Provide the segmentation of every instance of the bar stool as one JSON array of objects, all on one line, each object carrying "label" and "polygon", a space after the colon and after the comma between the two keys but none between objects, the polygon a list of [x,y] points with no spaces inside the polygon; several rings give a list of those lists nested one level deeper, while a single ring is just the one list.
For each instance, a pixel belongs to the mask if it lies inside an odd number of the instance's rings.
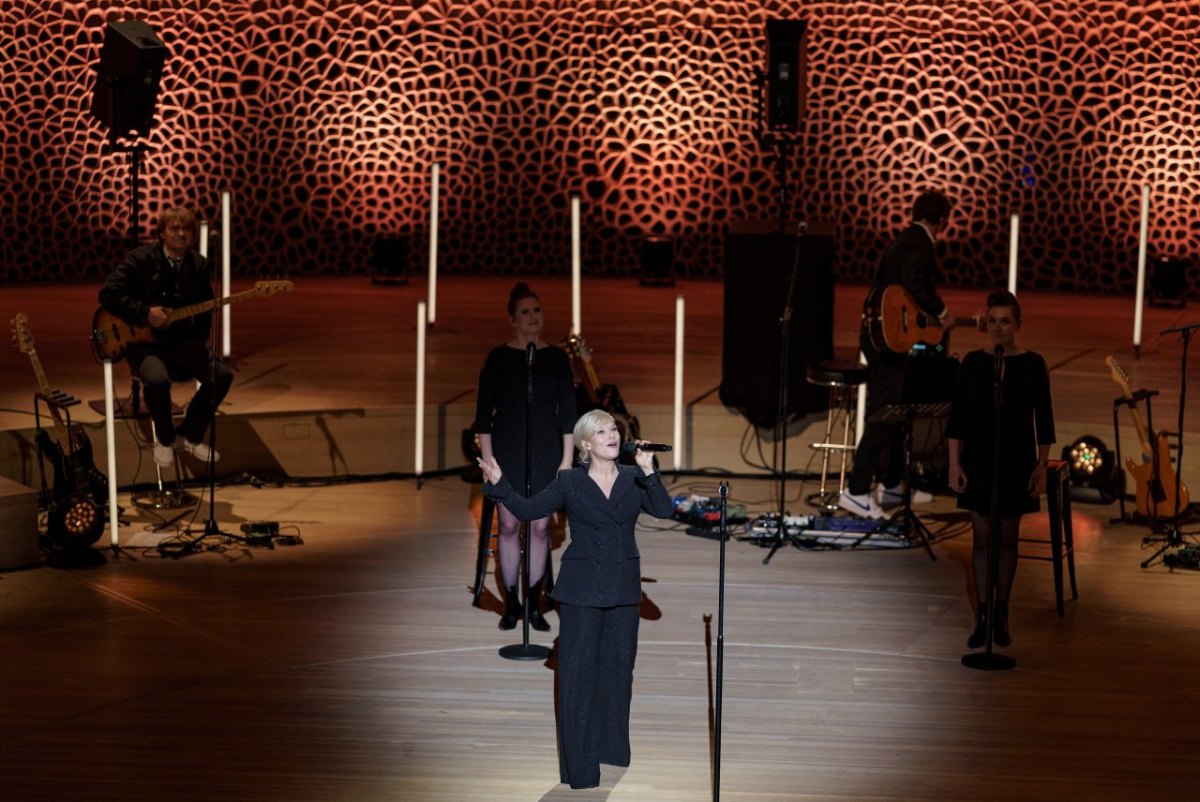
[{"label": "bar stool", "polygon": [[[131,495],[131,503],[137,508],[154,510],[177,509],[195,504],[198,498],[183,488],[177,459],[174,465],[175,476],[173,489],[164,484],[163,469],[155,462],[156,488],[144,493]],[[113,413],[114,419],[124,418],[149,421],[149,439],[141,426],[131,427],[142,434],[141,438],[134,436],[141,451],[151,450],[157,439],[154,423],[142,399],[142,383],[139,376],[131,371],[132,379],[130,395],[117,403]],[[172,415],[182,414],[182,408],[172,403]],[[103,401],[91,404],[104,415]]]},{"label": "bar stool", "polygon": [[[845,490],[847,458],[856,448],[851,424],[854,419],[858,387],[866,382],[870,372],[867,366],[848,362],[826,361],[814,366],[809,366],[807,373],[807,381],[812,384],[829,388],[830,396],[823,442],[810,444],[810,448],[822,451],[821,478],[819,492],[808,500],[825,511],[834,513],[838,508],[838,497]],[[828,470],[832,451],[839,452],[839,480],[836,492],[828,491]],[[840,442],[831,441],[836,416],[840,413],[844,416]]]},{"label": "bar stool", "polygon": [[1073,601],[1078,599],[1074,558],[1069,471],[1070,466],[1065,460],[1048,460],[1046,493],[1049,519],[1049,539],[1018,537],[1019,543],[1050,544],[1051,556],[1018,553],[1019,558],[1052,562],[1058,616],[1063,617],[1065,613],[1063,573],[1063,562],[1066,558]]}]

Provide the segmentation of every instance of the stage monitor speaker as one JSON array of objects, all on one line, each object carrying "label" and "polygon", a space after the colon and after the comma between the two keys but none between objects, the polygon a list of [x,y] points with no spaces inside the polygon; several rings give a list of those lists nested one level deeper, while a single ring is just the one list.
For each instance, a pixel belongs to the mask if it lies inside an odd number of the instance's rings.
[{"label": "stage monitor speaker", "polygon": [[167,49],[149,25],[139,20],[126,20],[110,23],[106,26],[91,106],[91,114],[107,127],[113,140],[135,131],[145,136],[151,128]]},{"label": "stage monitor speaker", "polygon": [[1178,258],[1163,257],[1152,260],[1151,265],[1149,304],[1155,306],[1183,308],[1186,304],[1186,296],[1188,285],[1189,260]]},{"label": "stage monitor speaker", "polygon": [[766,429],[776,424],[779,397],[780,325],[793,265],[799,248],[799,268],[789,332],[788,418],[827,409],[828,389],[807,383],[807,367],[833,357],[832,335],[834,278],[833,273],[834,240],[831,235],[808,233],[798,239],[795,234],[730,231],[725,244],[724,344],[719,398],[725,405],[739,410],[752,424]]},{"label": "stage monitor speaker", "polygon": [[772,19],[767,21],[767,59],[768,67],[766,79],[767,111],[767,124],[769,129],[779,131],[798,131],[804,117],[805,109],[807,60],[804,38],[807,22],[802,20],[786,20]]},{"label": "stage monitor speaker", "polygon": [[673,238],[669,236],[650,235],[643,238],[640,257],[642,274],[639,283],[643,286],[674,286],[673,263],[674,253]]},{"label": "stage monitor speaker", "polygon": [[382,237],[374,241],[371,258],[372,281],[376,284],[408,284],[409,241],[405,237]]}]

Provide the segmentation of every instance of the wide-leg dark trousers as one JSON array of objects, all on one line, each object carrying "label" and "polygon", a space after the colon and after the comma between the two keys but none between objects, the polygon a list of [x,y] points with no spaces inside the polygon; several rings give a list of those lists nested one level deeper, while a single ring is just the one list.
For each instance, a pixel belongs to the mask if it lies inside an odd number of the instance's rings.
[{"label": "wide-leg dark trousers", "polygon": [[600,780],[600,763],[628,767],[630,759],[629,717],[639,621],[639,605],[599,608],[559,604],[560,632],[558,643],[558,733],[561,781],[576,789],[597,786]]}]

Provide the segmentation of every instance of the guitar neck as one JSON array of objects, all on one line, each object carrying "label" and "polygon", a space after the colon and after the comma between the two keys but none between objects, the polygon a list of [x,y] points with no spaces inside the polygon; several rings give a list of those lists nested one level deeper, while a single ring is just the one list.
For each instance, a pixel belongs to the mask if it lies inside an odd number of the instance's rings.
[{"label": "guitar neck", "polygon": [[222,306],[246,300],[260,294],[256,288],[228,296],[185,306],[172,310],[167,316],[167,322],[172,323],[195,316]]},{"label": "guitar neck", "polygon": [[48,400],[53,393],[36,351],[31,349],[28,352],[38,384],[41,395],[47,400],[47,405],[55,428],[55,439],[60,447],[69,452],[69,437],[66,429],[66,425],[57,406]]},{"label": "guitar neck", "polygon": [[1133,422],[1134,427],[1137,433],[1143,456],[1144,461],[1149,461],[1153,456],[1153,449],[1151,443],[1151,438],[1139,412],[1138,408],[1134,405],[1130,403],[1129,407]]}]

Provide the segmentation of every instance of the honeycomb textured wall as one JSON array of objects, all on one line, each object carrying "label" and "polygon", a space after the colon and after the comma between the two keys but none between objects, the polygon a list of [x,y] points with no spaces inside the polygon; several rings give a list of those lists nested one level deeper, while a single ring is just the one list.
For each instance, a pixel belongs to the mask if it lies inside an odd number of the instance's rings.
[{"label": "honeycomb textured wall", "polygon": [[788,221],[806,220],[836,232],[840,278],[866,280],[919,187],[942,187],[958,204],[944,247],[944,282],[979,287],[1005,283],[1010,214],[1021,214],[1021,287],[1129,292],[1135,275],[1141,185],[1153,186],[1149,242],[1153,254],[1187,256],[1200,252],[1200,49],[1200,8],[1193,2],[1126,3],[1103,0],[957,0],[886,2],[795,2],[692,0],[476,0],[472,2],[331,2],[312,0],[149,0],[141,2],[10,0],[0,6],[0,211],[0,265],[5,283],[95,279],[121,254],[130,214],[127,155],[106,152],[107,134],[88,113],[105,22],[136,17],[150,24],[170,49],[154,129],[143,139],[141,236],[150,236],[157,209],[182,202],[215,219],[221,190],[233,191],[236,273],[348,274],[365,272],[377,237],[411,237],[411,265],[425,266],[431,165],[442,167],[439,266],[445,273],[565,274],[569,267],[569,195],[582,195],[585,268],[589,275],[636,275],[643,234],[674,235],[677,272],[686,276],[720,277],[724,233],[737,221],[780,218],[779,152],[756,137],[754,73],[764,66],[765,20],[776,17],[808,19],[807,118],[787,156]]}]

